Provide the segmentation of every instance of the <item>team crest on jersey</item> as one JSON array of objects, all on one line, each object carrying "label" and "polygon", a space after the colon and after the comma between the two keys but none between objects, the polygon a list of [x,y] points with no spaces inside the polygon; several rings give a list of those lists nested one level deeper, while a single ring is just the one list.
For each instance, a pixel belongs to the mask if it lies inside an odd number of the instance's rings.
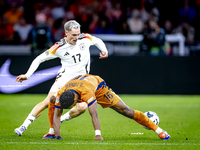
[{"label": "team crest on jersey", "polygon": [[79,45],[80,50],[84,50],[86,46],[84,45],[86,44],[82,43]]}]

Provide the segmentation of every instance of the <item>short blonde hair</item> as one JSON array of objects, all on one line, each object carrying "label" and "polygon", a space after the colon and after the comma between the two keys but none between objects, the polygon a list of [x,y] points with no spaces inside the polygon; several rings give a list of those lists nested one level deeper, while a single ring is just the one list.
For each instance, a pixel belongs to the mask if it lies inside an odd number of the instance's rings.
[{"label": "short blonde hair", "polygon": [[76,29],[80,29],[80,25],[77,21],[73,20],[71,20],[67,22],[64,24],[64,30],[67,31],[65,30],[70,31],[71,31],[72,28]]}]

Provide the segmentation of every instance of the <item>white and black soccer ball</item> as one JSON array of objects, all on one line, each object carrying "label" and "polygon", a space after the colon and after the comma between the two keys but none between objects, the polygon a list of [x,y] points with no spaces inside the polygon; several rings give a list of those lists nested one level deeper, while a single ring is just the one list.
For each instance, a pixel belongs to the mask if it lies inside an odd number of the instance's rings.
[{"label": "white and black soccer ball", "polygon": [[[157,125],[159,125],[159,116],[154,112],[152,111],[148,111],[144,113],[145,115]],[[150,129],[148,127],[144,126],[142,126],[146,129]]]}]

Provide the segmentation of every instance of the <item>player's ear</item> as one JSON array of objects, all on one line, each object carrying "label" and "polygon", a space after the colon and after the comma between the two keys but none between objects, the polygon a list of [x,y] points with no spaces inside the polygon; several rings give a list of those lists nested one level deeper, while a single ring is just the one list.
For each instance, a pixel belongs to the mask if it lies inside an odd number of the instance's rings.
[{"label": "player's ear", "polygon": [[66,29],[65,32],[66,37],[68,32]]}]

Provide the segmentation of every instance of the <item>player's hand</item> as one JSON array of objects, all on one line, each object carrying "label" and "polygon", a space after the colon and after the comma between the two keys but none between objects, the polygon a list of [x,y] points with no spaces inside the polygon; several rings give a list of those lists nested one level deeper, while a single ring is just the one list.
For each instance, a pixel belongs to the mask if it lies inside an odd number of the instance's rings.
[{"label": "player's hand", "polygon": [[25,80],[27,80],[27,79],[26,75],[23,74],[16,77],[16,82],[21,82]]},{"label": "player's hand", "polygon": [[64,139],[60,136],[56,136],[55,139],[58,140],[62,140]]},{"label": "player's hand", "polygon": [[105,51],[104,51],[100,53],[100,57],[98,58],[103,59],[108,57],[108,53]]},{"label": "player's hand", "polygon": [[102,135],[96,135],[94,139],[95,140],[103,140],[101,141],[105,140],[100,136]]}]

